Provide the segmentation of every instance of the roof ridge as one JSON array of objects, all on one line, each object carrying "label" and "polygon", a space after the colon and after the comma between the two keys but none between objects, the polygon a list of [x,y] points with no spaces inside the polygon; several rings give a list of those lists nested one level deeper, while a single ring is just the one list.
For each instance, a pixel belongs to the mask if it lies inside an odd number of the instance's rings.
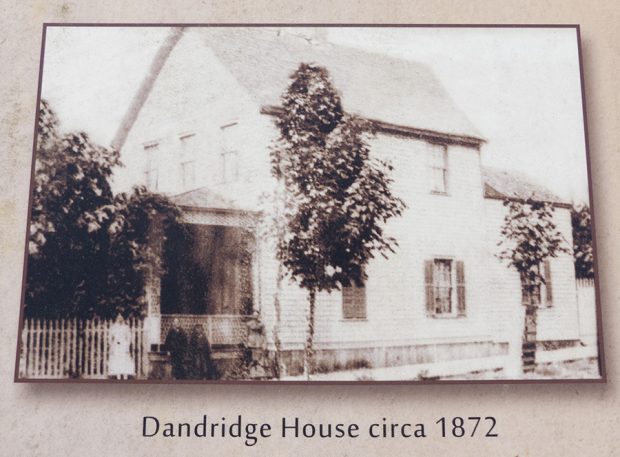
[{"label": "roof ridge", "polygon": [[111,147],[117,150],[122,148],[133,126],[139,115],[141,110],[149,96],[154,85],[170,54],[182,36],[185,30],[185,27],[173,27],[170,32],[156,53],[146,74],[138,90],[134,95],[117,130],[111,143]]}]

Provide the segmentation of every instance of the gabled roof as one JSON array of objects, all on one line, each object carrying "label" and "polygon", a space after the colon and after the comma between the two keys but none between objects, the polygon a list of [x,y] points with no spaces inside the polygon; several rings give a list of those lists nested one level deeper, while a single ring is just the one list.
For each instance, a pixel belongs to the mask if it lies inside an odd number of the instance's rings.
[{"label": "gabled roof", "polygon": [[498,199],[515,199],[524,200],[531,198],[538,201],[542,201],[552,203],[558,206],[570,206],[569,202],[564,201],[544,187],[532,182],[530,178],[520,173],[512,171],[510,172],[487,167],[483,167],[482,172],[485,198]]},{"label": "gabled roof", "polygon": [[269,28],[214,28],[198,29],[204,37],[205,42],[262,107],[278,106],[282,94],[290,82],[289,77],[302,62],[318,64],[327,68],[336,88],[341,91],[344,109],[369,119],[400,126],[469,137],[481,140],[481,135],[462,111],[458,108],[431,69],[424,65],[410,60],[401,59],[335,44],[310,42],[287,32]]},{"label": "gabled roof", "polygon": [[[433,140],[444,135],[446,140],[476,146],[484,141],[480,134],[462,111],[458,108],[433,72],[426,66],[416,62],[329,43],[313,43],[274,28],[250,27],[201,27],[185,29],[185,33],[200,33],[206,45],[212,50],[233,76],[250,94],[265,113],[280,105],[280,97],[289,83],[289,77],[301,62],[314,63],[327,68],[335,85],[341,91],[344,109],[373,121],[383,130],[415,135]],[[154,83],[155,79],[180,36],[179,29],[172,29],[170,38],[165,42],[140,90],[134,99],[112,145],[120,149]]]}]

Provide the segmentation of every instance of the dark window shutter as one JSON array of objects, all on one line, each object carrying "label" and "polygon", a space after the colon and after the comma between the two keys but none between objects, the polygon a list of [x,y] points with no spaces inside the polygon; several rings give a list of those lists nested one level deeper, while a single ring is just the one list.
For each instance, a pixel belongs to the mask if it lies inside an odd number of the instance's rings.
[{"label": "dark window shutter", "polygon": [[456,264],[457,297],[458,301],[457,306],[457,314],[459,317],[466,316],[466,301],[465,284],[464,265],[464,261],[457,261]]},{"label": "dark window shutter", "polygon": [[367,317],[366,312],[366,290],[364,286],[359,287],[357,286],[342,286],[343,319],[364,319]]},{"label": "dark window shutter", "polygon": [[354,317],[353,300],[353,294],[352,287],[348,286],[343,286],[342,289],[343,319],[351,319]]},{"label": "dark window shutter", "polygon": [[367,317],[366,312],[366,288],[363,286],[359,287],[356,287],[354,292],[355,296],[356,308],[356,318],[360,319],[364,319]]},{"label": "dark window shutter", "polygon": [[546,294],[545,298],[545,302],[547,306],[552,306],[553,300],[553,294],[552,281],[550,261],[548,259],[544,261],[544,278]]},{"label": "dark window shutter", "polygon": [[426,312],[427,316],[434,316],[435,314],[434,292],[433,273],[433,260],[427,260],[424,262],[425,272],[425,281],[426,303]]}]

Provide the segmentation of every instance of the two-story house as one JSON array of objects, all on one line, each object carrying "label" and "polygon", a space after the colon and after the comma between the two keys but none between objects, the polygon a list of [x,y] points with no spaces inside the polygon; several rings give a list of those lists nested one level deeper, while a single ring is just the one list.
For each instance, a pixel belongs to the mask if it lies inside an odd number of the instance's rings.
[{"label": "two-story house", "polygon": [[[126,189],[138,183],[168,195],[183,208],[192,233],[191,240],[167,240],[168,274],[151,283],[148,296],[153,341],[162,341],[175,317],[182,325],[205,324],[214,345],[234,343],[246,322],[240,315],[257,315],[264,326],[268,350],[274,350],[274,327],[280,339],[285,372],[292,375],[301,371],[307,323],[307,292],[285,279],[278,288],[278,265],[273,244],[255,233],[261,196],[275,185],[270,173],[269,146],[277,134],[273,119],[292,72],[304,61],[326,67],[336,88],[341,92],[344,109],[373,121],[377,131],[371,143],[372,154],[390,161],[393,166],[393,191],[408,204],[403,215],[388,222],[387,232],[398,240],[398,250],[387,259],[376,257],[367,267],[368,280],[363,287],[346,287],[337,292],[318,294],[315,344],[318,364],[328,369],[358,366],[381,367],[442,362],[448,367],[466,361],[468,369],[496,368],[508,351],[508,334],[521,327],[514,311],[522,305],[519,277],[496,257],[505,198],[535,197],[555,203],[557,223],[571,244],[570,206],[516,174],[482,169],[480,152],[485,140],[451,98],[430,69],[415,62],[328,43],[317,33],[311,36],[295,29],[207,27],[172,30],[156,57],[114,140],[125,166],[114,174],[116,189]],[[539,338],[543,340],[579,340],[573,260],[566,254],[547,264],[550,287],[542,292],[546,304],[539,312]],[[275,301],[279,300],[280,315],[277,319]]]}]

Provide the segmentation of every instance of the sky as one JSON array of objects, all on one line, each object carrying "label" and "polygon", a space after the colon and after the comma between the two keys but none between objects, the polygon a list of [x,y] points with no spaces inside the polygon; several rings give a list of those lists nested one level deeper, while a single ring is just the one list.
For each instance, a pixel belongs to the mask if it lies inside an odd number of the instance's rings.
[{"label": "sky", "polygon": [[[568,201],[584,202],[588,200],[588,190],[578,53],[575,29],[551,28],[329,28],[328,41],[421,62],[431,68],[459,107],[469,118],[487,142],[482,149],[483,165],[522,172]],[[64,131],[83,130],[90,134],[94,141],[106,145],[110,143],[133,95],[137,90],[158,48],[169,31],[166,27],[49,27],[47,31],[43,78],[42,96],[49,100],[59,117]]]}]

